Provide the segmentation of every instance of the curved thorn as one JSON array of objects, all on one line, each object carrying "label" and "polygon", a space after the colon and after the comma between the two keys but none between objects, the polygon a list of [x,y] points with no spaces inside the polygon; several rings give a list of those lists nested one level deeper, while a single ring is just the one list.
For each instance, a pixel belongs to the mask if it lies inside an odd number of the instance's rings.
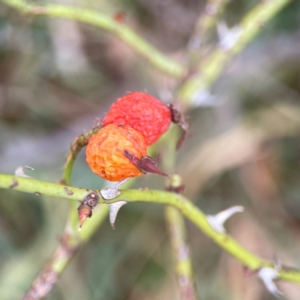
[{"label": "curved thorn", "polygon": [[195,91],[193,95],[192,94],[192,99],[194,106],[199,107],[212,107],[220,105],[224,102],[225,102],[225,100],[216,95],[214,95],[210,92],[205,90],[200,89],[200,90]]},{"label": "curved thorn", "polygon": [[103,189],[100,190],[100,193],[104,199],[109,200],[113,199],[120,195],[120,193],[119,188],[128,181],[128,180],[132,178],[130,177],[121,181],[110,187]]},{"label": "curved thorn", "polygon": [[244,207],[240,206],[234,206],[221,212],[213,216],[209,215],[207,215],[207,219],[210,224],[217,232],[221,233],[225,233],[226,231],[224,227],[224,224],[226,220],[234,214],[238,212],[242,212],[244,211]]},{"label": "curved thorn", "polygon": [[227,50],[229,50],[236,42],[242,33],[241,28],[237,26],[231,27],[233,28],[228,28],[227,24],[224,22],[219,22],[217,25],[217,30],[219,37],[219,45],[222,49]]},{"label": "curved thorn", "polygon": [[110,213],[109,211],[109,217],[112,228],[115,229],[115,223],[117,215],[121,207],[127,203],[126,201],[122,200],[111,204],[109,204]]},{"label": "curved thorn", "polygon": [[19,166],[15,171],[15,175],[21,177],[30,178],[34,178],[30,176],[29,176],[24,173],[24,169],[34,170],[35,169],[29,166],[23,165],[25,166]]},{"label": "curved thorn", "polygon": [[281,298],[283,295],[278,289],[274,282],[278,277],[278,272],[275,270],[271,268],[261,268],[258,272],[258,277],[262,280],[266,287],[269,292],[278,298]]}]

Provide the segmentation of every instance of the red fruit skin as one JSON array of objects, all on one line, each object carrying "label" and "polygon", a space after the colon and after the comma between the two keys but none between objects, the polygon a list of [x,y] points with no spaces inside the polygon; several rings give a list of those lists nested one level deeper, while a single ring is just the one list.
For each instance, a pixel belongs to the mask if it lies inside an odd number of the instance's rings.
[{"label": "red fruit skin", "polygon": [[161,136],[169,128],[171,121],[171,112],[168,107],[157,99],[148,94],[141,92],[132,92],[118,99],[112,105],[109,111],[104,118],[102,122],[103,127],[109,124],[124,125],[128,125],[139,131],[144,136],[146,144],[150,145],[157,141]]},{"label": "red fruit skin", "polygon": [[86,149],[86,159],[88,164],[94,173],[107,180],[114,181],[120,181],[127,178],[139,176],[143,174],[130,160],[124,153],[126,151],[130,152],[137,159],[147,155],[147,146],[143,136],[137,131],[130,126],[110,124],[101,129],[91,137]]}]

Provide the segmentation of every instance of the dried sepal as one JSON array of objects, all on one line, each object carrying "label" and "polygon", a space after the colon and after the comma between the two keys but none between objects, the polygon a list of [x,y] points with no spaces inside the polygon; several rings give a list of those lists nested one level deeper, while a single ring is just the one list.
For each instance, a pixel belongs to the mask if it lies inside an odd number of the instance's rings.
[{"label": "dried sepal", "polygon": [[186,138],[189,134],[188,128],[189,130],[189,125],[186,121],[184,114],[180,112],[176,109],[174,107],[172,104],[169,104],[168,106],[170,110],[171,114],[171,119],[173,123],[178,125],[181,128],[182,132],[181,136],[178,141],[176,145],[176,149],[179,149],[184,143]]},{"label": "dried sepal", "polygon": [[140,171],[144,173],[148,173],[160,175],[168,177],[168,175],[162,171],[157,167],[157,159],[155,160],[151,157],[147,155],[143,156],[140,158],[138,158],[133,155],[127,150],[125,150],[124,153],[125,156],[130,160],[132,164],[136,165],[136,166]]}]

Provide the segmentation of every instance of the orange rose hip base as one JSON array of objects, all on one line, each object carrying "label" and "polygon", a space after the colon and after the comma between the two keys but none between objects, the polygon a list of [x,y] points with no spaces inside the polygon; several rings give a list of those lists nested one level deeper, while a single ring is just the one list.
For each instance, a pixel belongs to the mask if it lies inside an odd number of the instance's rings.
[{"label": "orange rose hip base", "polygon": [[[169,176],[157,168],[157,162],[147,155],[147,145],[142,134],[130,126],[126,125],[122,125],[108,124],[91,137],[86,149],[86,159],[88,164],[92,171],[104,179],[111,181],[118,181],[118,183],[109,188],[100,190],[102,197],[107,200],[115,198],[120,194],[119,190],[120,186],[130,179],[147,173],[158,174],[164,176]],[[87,207],[86,205],[83,207],[79,207],[80,227],[86,218],[91,216],[92,207]]]}]

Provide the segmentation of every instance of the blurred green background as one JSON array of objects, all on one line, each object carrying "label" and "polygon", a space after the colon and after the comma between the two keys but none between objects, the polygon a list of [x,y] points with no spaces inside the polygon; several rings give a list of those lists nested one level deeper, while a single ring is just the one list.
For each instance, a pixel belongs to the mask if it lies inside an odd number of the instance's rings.
[{"label": "blurred green background", "polygon": [[[232,205],[244,205],[247,211],[233,217],[226,226],[229,233],[250,251],[266,259],[279,258],[283,264],[300,268],[300,193],[299,180],[300,154],[300,1],[293,1],[269,24],[265,24],[261,34],[236,58],[229,64],[212,89],[213,93],[188,112],[191,129],[191,135],[178,155],[176,170],[186,183],[186,195],[207,214],[214,214]],[[52,18],[24,16],[0,3],[0,172],[12,174],[19,165],[28,165],[36,169],[26,173],[40,180],[58,182],[69,146],[75,136],[91,128],[97,118],[101,118],[114,100],[128,91],[147,91],[166,102],[172,101],[177,82],[156,70],[118,39],[100,29],[70,21]],[[116,230],[112,230],[107,220],[71,263],[49,299],[128,299],[180,299],[177,287],[162,206],[142,203],[136,203],[123,207],[116,224]],[[66,222],[68,205],[64,200],[36,196],[0,189],[0,299],[20,299],[57,244]],[[197,0],[134,0],[92,1],[72,0],[59,3],[94,9],[111,16],[122,13],[126,24],[157,48],[185,64],[187,47],[196,22],[206,2]],[[190,251],[195,273],[195,284],[201,299],[271,300],[276,298],[269,294],[256,276],[244,277],[241,264],[219,248],[192,224],[187,222]],[[73,178],[74,186],[99,189],[105,183],[88,169],[83,151],[76,161]],[[232,28],[259,0],[230,1],[223,19]],[[148,175],[136,181],[135,187],[164,188],[160,178]],[[299,299],[300,287],[294,284],[280,282],[279,286],[288,299]],[[162,157],[168,154],[158,146]]]}]

